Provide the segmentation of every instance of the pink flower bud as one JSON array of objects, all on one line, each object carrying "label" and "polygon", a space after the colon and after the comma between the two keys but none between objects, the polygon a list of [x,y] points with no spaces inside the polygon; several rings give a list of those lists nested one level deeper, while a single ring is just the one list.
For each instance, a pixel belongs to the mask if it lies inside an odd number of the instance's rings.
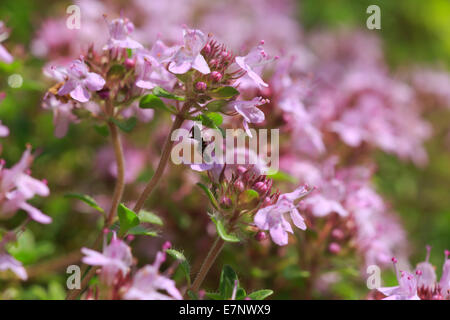
[{"label": "pink flower bud", "polygon": [[197,82],[195,85],[196,90],[200,91],[201,92],[205,91],[207,88],[207,84],[205,82],[199,81],[201,82]]},{"label": "pink flower bud", "polygon": [[271,198],[270,197],[266,197],[264,200],[263,205],[263,207],[269,206],[272,202]]},{"label": "pink flower bud", "polygon": [[172,245],[170,241],[166,241],[163,245],[162,247],[164,251],[165,250],[169,249],[173,246]]},{"label": "pink flower bud", "polygon": [[263,194],[268,191],[268,186],[263,182],[260,181],[254,184],[253,189],[257,191],[259,194]]},{"label": "pink flower bud", "polygon": [[255,239],[258,241],[262,241],[266,239],[267,239],[267,234],[265,232],[261,231],[260,230],[257,234],[256,232]]},{"label": "pink flower bud", "polygon": [[222,206],[226,208],[230,208],[232,206],[232,202],[231,199],[225,196],[222,197],[220,202]]},{"label": "pink flower bud", "polygon": [[343,239],[345,235],[344,234],[342,230],[340,229],[334,229],[331,234],[334,239],[341,240]]},{"label": "pink flower bud", "polygon": [[124,64],[126,68],[130,69],[134,68],[136,63],[134,59],[128,58],[126,60],[125,58]]},{"label": "pink flower bud", "polygon": [[216,71],[213,71],[211,74],[212,79],[216,82],[219,82],[222,78],[223,77],[221,73]]},{"label": "pink flower bud", "polygon": [[342,247],[338,244],[334,242],[330,244],[328,249],[331,253],[336,254],[340,252],[341,248]]},{"label": "pink flower bud", "polygon": [[100,97],[101,99],[105,100],[109,98],[110,93],[109,89],[103,89],[98,91],[97,92],[97,93]]},{"label": "pink flower bud", "polygon": [[204,54],[205,54],[207,55],[211,53],[211,47],[209,43],[208,44],[207,43],[203,49],[204,50]]},{"label": "pink flower bud", "polygon": [[243,182],[239,180],[238,180],[234,183],[234,187],[240,192],[244,191],[244,189],[245,187]]}]

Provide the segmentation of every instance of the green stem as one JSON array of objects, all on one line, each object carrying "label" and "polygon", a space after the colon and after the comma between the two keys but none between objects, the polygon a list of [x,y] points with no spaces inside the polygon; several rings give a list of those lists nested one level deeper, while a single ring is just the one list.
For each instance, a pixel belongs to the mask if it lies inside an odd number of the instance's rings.
[{"label": "green stem", "polygon": [[[116,159],[117,169],[117,178],[112,200],[110,209],[105,221],[105,228],[109,227],[113,224],[116,213],[124,192],[125,184],[124,180],[125,172],[125,164],[122,145],[116,124],[108,121],[108,125],[110,132],[114,151]],[[66,300],[74,300],[82,293],[88,284],[90,279],[95,275],[94,268],[93,268],[84,276],[80,289],[70,290],[67,295]],[[100,246],[103,233],[103,229],[97,237],[93,246],[94,250],[98,250]],[[81,271],[81,276],[85,273],[88,267],[87,265],[83,264]]]},{"label": "green stem", "polygon": [[222,238],[218,237],[213,244],[208,253],[203,263],[202,264],[198,274],[193,283],[191,287],[192,292],[197,292],[199,289],[210,269],[213,264],[223,248],[225,242]]},{"label": "green stem", "polygon": [[164,145],[161,157],[156,170],[154,174],[139,197],[134,207],[134,212],[138,213],[142,208],[145,202],[149,197],[161,179],[168,162],[174,142],[171,138],[173,131],[180,128],[185,118],[181,115],[177,115],[173,123]]}]

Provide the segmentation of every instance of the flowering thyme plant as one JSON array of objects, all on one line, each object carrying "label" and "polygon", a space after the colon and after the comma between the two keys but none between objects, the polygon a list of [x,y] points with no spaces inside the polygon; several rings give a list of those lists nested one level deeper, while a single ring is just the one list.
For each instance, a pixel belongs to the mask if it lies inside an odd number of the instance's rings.
[{"label": "flowering thyme plant", "polygon": [[[53,3],[51,12],[63,12],[31,22],[36,27],[25,44],[24,31],[13,18],[3,17],[0,3],[0,269],[0,299],[162,300],[201,299],[259,300],[269,298],[360,298],[400,300],[449,300],[450,268],[447,250],[441,273],[435,269],[436,255],[430,255],[413,270],[408,264],[414,244],[409,238],[422,227],[422,214],[428,214],[425,229],[435,222],[436,238],[448,234],[447,189],[434,182],[433,176],[450,183],[444,163],[448,163],[450,77],[447,71],[425,66],[395,70],[388,64],[375,33],[352,30],[304,31],[292,13],[296,11],[294,1],[236,0],[229,2],[194,0],[119,1],[76,0],[74,16],[64,16],[65,8]],[[369,287],[370,270],[375,270],[375,286]],[[391,281],[387,270],[393,261],[395,271]],[[380,285],[397,281],[394,287]],[[421,233],[418,242],[430,235]]]}]

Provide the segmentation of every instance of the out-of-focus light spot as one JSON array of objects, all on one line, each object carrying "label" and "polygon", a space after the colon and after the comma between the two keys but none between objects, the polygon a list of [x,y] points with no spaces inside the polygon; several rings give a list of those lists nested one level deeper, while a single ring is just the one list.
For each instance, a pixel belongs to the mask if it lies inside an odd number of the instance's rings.
[{"label": "out-of-focus light spot", "polygon": [[8,77],[8,85],[13,88],[19,88],[21,87],[23,83],[23,79],[21,75],[17,74],[13,74]]}]

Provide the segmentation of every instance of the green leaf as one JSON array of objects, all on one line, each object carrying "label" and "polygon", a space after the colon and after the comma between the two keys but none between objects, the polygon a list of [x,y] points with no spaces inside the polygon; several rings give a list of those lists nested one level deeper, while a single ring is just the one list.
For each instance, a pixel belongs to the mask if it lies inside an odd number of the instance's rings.
[{"label": "green leaf", "polygon": [[259,193],[256,191],[252,189],[249,189],[245,191],[246,199],[247,197],[248,201],[252,201],[252,200],[260,198],[259,197]]},{"label": "green leaf", "polygon": [[187,293],[188,295],[191,300],[199,300],[199,298],[196,293],[189,289],[188,291],[187,289]]},{"label": "green leaf", "polygon": [[167,249],[166,252],[168,254],[173,258],[180,261],[180,267],[185,275],[188,285],[189,287],[191,282],[190,273],[190,266],[186,258],[183,253],[174,249]]},{"label": "green leaf", "polygon": [[222,221],[213,217],[211,217],[212,220],[216,226],[216,229],[218,234],[224,241],[229,242],[239,242],[240,240],[238,237],[232,234],[227,233],[226,229]]},{"label": "green leaf", "polygon": [[272,171],[268,170],[270,171],[267,174],[267,176],[273,180],[278,181],[282,181],[294,183],[295,183],[299,182],[297,181],[298,179],[285,172],[279,170],[277,171]]},{"label": "green leaf", "polygon": [[171,93],[160,87],[155,87],[152,92],[153,92],[154,95],[158,97],[161,97],[174,100],[183,101],[185,100],[185,98],[180,96],[175,95]]},{"label": "green leaf", "polygon": [[269,296],[273,294],[273,291],[269,289],[261,289],[263,290],[259,290],[251,293],[247,296],[253,300],[263,300]]},{"label": "green leaf", "polygon": [[239,94],[239,91],[233,87],[229,86],[224,86],[226,87],[221,87],[219,88],[209,92],[209,95],[214,98],[223,99],[229,99]]},{"label": "green leaf", "polygon": [[222,294],[221,293],[207,292],[206,291],[205,296],[209,298],[209,299],[216,300],[223,300],[226,298],[222,297]]},{"label": "green leaf", "polygon": [[132,49],[128,48],[126,49],[128,58],[131,58],[133,53]]},{"label": "green leaf", "polygon": [[149,223],[158,225],[162,226],[163,224],[163,222],[161,218],[155,214],[151,212],[143,210],[141,210],[138,215],[138,217],[141,223]]},{"label": "green leaf", "polygon": [[126,72],[126,68],[122,65],[118,64],[114,64],[116,65],[111,66],[107,73],[107,78],[111,80],[117,80],[123,78],[123,77]]},{"label": "green leaf", "polygon": [[123,120],[122,121],[114,118],[110,118],[109,120],[113,122],[115,124],[123,131],[127,133],[131,132],[133,130],[137,123],[137,118],[135,117],[131,117],[131,118]]},{"label": "green leaf", "polygon": [[223,118],[221,114],[215,112],[211,112],[206,114],[207,117],[212,120],[216,127],[220,126],[223,122]]},{"label": "green leaf", "polygon": [[95,131],[101,135],[101,136],[106,137],[109,135],[109,131],[107,126],[105,125],[94,125],[94,127]]},{"label": "green leaf", "polygon": [[[222,116],[216,113],[211,113],[207,115],[205,114],[203,114],[199,115],[196,119],[197,121],[201,121],[202,125],[206,126],[206,127],[219,130],[219,127],[218,127],[222,122],[223,121]],[[213,118],[212,118],[208,115],[213,115]],[[219,124],[219,125],[217,124],[218,122]]]},{"label": "green leaf", "polygon": [[224,299],[230,299],[232,295],[233,290],[235,286],[235,282],[239,280],[238,279],[236,272],[228,265],[224,265],[223,269],[222,270],[220,278],[219,291],[223,298]]},{"label": "green leaf", "polygon": [[138,217],[135,212],[128,208],[124,205],[121,203],[118,208],[118,214],[120,225],[119,236],[123,237],[122,236],[126,235],[129,230],[134,227],[138,226],[140,222]]},{"label": "green leaf", "polygon": [[217,201],[216,199],[208,187],[207,187],[203,184],[199,182],[198,181],[197,186],[198,186],[203,190],[208,197],[211,203],[215,209],[219,210],[219,206]]},{"label": "green leaf", "polygon": [[127,233],[129,234],[136,235],[142,235],[155,237],[159,234],[155,231],[149,229],[142,225],[138,225],[129,229]]},{"label": "green leaf", "polygon": [[80,200],[84,202],[93,208],[100,212],[104,213],[104,211],[96,202],[93,198],[87,195],[80,194],[76,193],[68,193],[70,194],[66,194],[64,197],[68,198],[72,198]]},{"label": "green leaf", "polygon": [[208,110],[208,111],[213,112],[221,110],[228,102],[224,100],[214,100],[210,102],[204,107]]},{"label": "green leaf", "polygon": [[170,113],[174,113],[177,111],[172,108],[169,108],[159,97],[153,94],[148,94],[144,96],[143,96],[140,101],[139,103],[139,107],[143,109],[157,109],[170,112]]}]

